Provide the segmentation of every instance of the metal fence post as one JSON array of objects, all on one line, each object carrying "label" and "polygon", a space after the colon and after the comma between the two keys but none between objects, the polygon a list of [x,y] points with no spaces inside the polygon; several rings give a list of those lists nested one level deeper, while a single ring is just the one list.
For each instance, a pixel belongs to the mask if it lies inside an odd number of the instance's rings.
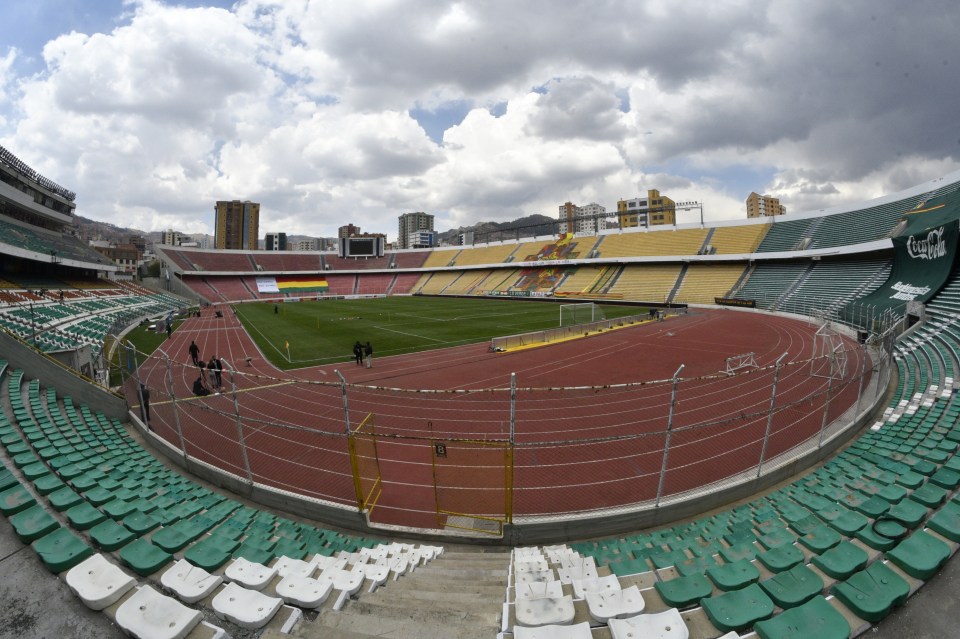
[{"label": "metal fence post", "polygon": [[822,446],[823,438],[828,417],[832,388],[834,377],[833,373],[836,359],[836,353],[835,351],[830,354],[830,375],[828,380],[828,384],[826,398],[820,432],[817,446],[818,450]]},{"label": "metal fence post", "polygon": [[867,370],[867,361],[868,353],[865,344],[860,344],[860,359],[861,363],[860,372],[860,377],[858,385],[857,400],[853,420],[856,421],[860,411],[861,401],[863,393],[864,382]]},{"label": "metal fence post", "polygon": [[346,380],[339,370],[335,368],[334,372],[339,378],[341,382],[342,403],[343,407],[345,423],[345,431],[347,436],[349,437],[351,433],[349,411],[348,404]]},{"label": "metal fence post", "polygon": [[511,372],[510,387],[510,426],[509,437],[510,445],[513,446],[515,442],[516,424],[516,399],[517,395],[516,380],[516,374]]},{"label": "metal fence post", "polygon": [[253,477],[243,431],[242,421],[238,397],[237,386],[235,376],[235,370],[232,364],[224,358],[220,358],[220,362],[224,364],[230,374],[230,381],[232,389],[232,395],[235,411],[238,439],[241,449],[242,457],[249,484],[253,484]]},{"label": "metal fence post", "polygon": [[677,388],[680,374],[684,368],[685,364],[681,364],[673,376],[672,385],[671,397],[669,409],[666,436],[662,464],[655,503],[655,507],[659,507],[662,495],[667,465],[676,399]]},{"label": "metal fence post", "polygon": [[169,356],[163,349],[158,347],[156,351],[160,353],[166,360],[166,370],[164,376],[164,381],[172,402],[175,426],[184,462],[189,460],[179,416],[179,412],[176,397],[173,386],[172,366],[172,362]]},{"label": "metal fence post", "polygon": [[757,470],[757,477],[760,478],[763,462],[764,462],[773,420],[779,375],[782,360],[789,354],[785,351],[776,361],[769,408],[767,423]]}]

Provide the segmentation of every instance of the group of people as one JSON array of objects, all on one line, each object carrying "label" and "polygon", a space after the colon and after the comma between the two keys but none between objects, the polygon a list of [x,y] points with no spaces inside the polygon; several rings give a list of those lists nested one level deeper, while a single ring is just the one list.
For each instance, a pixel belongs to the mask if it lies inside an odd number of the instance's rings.
[{"label": "group of people", "polygon": [[363,345],[358,339],[353,347],[353,352],[356,363],[358,366],[366,364],[366,368],[372,368],[372,363],[373,349],[369,340]]},{"label": "group of people", "polygon": [[219,392],[222,386],[222,361],[217,357],[213,355],[207,363],[200,357],[199,348],[193,340],[188,349],[193,365],[199,367],[199,373],[198,377],[193,384],[193,394],[197,396],[205,396],[211,394],[211,392]]}]

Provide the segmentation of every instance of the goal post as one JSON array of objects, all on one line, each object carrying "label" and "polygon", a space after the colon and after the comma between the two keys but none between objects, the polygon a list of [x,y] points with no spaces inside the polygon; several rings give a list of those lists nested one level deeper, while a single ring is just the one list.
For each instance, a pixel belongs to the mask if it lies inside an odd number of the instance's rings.
[{"label": "goal post", "polygon": [[563,304],[560,305],[560,327],[564,326],[588,323],[606,319],[602,307],[592,302],[579,302],[581,303]]}]

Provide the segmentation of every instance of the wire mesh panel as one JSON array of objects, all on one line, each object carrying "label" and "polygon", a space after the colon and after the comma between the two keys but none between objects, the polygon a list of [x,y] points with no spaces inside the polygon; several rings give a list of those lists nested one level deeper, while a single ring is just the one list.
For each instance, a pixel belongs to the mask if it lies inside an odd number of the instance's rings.
[{"label": "wire mesh panel", "polygon": [[352,469],[358,510],[372,512],[381,494],[382,488],[376,437],[375,422],[374,416],[371,412],[350,434],[349,439],[350,460]]},{"label": "wire mesh panel", "polygon": [[454,440],[450,441],[435,440],[433,444],[432,463],[438,527],[456,528],[501,536],[503,524],[512,521],[512,456],[509,442],[475,441]]}]

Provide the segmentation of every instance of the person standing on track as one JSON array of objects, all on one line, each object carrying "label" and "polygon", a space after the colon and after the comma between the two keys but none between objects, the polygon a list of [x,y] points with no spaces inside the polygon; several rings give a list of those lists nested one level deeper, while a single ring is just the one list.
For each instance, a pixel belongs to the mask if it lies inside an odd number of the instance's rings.
[{"label": "person standing on track", "polygon": [[199,366],[200,362],[199,357],[199,347],[195,343],[195,341],[191,341],[189,348],[189,352],[193,365]]},{"label": "person standing on track", "polygon": [[372,368],[372,361],[373,349],[371,345],[370,341],[367,341],[363,349],[364,355],[364,359],[366,364],[366,368]]},{"label": "person standing on track", "polygon": [[355,361],[358,366],[362,365],[364,349],[359,340],[354,344],[353,350]]},{"label": "person standing on track", "polygon": [[218,388],[222,387],[222,372],[223,366],[221,361],[218,356],[214,356],[213,361],[214,370],[215,372],[216,384]]}]

